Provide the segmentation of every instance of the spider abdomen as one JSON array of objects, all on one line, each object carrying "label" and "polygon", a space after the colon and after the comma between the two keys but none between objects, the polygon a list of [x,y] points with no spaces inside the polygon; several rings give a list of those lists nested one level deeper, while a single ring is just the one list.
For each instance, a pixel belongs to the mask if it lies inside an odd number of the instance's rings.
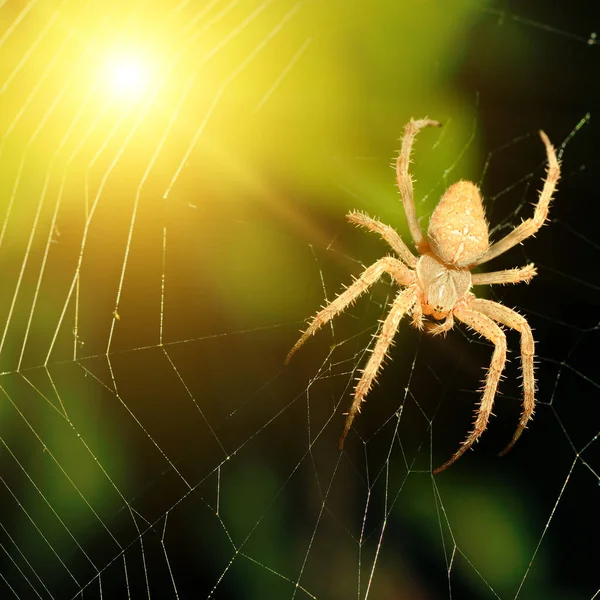
[{"label": "spider abdomen", "polygon": [[428,230],[428,236],[432,250],[443,262],[460,268],[470,265],[482,257],[489,248],[488,228],[485,218],[481,195],[478,188],[471,182],[462,180],[450,186],[440,200],[431,217]]}]

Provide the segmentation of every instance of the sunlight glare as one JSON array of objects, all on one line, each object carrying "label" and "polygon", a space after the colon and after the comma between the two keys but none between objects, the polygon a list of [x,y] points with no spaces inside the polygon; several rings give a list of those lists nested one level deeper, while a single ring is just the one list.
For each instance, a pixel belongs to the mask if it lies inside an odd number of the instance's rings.
[{"label": "sunlight glare", "polygon": [[107,64],[107,73],[110,87],[114,93],[125,98],[133,100],[141,96],[147,88],[151,79],[150,74],[150,70],[146,62],[139,57],[135,56],[119,55],[121,56],[114,56]]}]

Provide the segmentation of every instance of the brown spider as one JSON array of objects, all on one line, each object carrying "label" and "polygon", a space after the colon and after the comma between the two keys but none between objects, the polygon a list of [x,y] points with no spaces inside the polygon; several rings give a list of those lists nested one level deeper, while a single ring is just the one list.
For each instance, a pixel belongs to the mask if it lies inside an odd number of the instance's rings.
[{"label": "brown spider", "polygon": [[[471,269],[500,255],[536,233],[547,219],[549,206],[560,175],[560,167],[554,149],[545,133],[539,132],[546,149],[548,164],[547,175],[532,218],[524,221],[499,241],[490,245],[488,227],[479,190],[471,181],[459,181],[448,188],[431,216],[427,236],[423,235],[417,219],[413,194],[413,182],[408,170],[411,150],[416,135],[423,127],[442,125],[430,119],[411,120],[405,127],[396,167],[397,180],[410,233],[420,257],[416,258],[394,229],[362,213],[352,212],[346,216],[349,221],[379,234],[399,256],[386,256],[367,268],[346,290],[317,314],[286,358],[286,364],[311,335],[351,304],[386,272],[401,287],[379,332],[369,360],[356,386],[354,397],[339,444],[340,450],[363,401],[369,392],[392,342],[402,317],[411,313],[413,326],[435,335],[444,334],[454,326],[454,317],[493,343],[495,348],[484,384],[481,402],[475,413],[474,426],[456,453],[444,464],[433,471],[435,475],[451,465],[477,441],[488,425],[499,380],[505,365],[507,348],[505,335],[498,323],[520,332],[523,382],[523,411],[514,436],[501,455],[509,451],[519,438],[533,414],[535,406],[534,341],[530,326],[523,316],[497,302],[478,298],[469,290],[475,285],[528,282],[537,274],[533,264],[520,268],[471,275]],[[423,316],[443,322],[434,323]]]}]

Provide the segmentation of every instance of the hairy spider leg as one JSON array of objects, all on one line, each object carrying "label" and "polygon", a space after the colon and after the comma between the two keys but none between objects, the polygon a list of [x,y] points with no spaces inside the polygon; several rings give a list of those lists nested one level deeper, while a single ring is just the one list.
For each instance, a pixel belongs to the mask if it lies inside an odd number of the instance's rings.
[{"label": "hairy spider leg", "polygon": [[402,139],[401,150],[398,156],[396,164],[396,172],[397,184],[400,192],[406,218],[411,236],[419,253],[422,254],[429,250],[429,245],[420,227],[416,213],[413,186],[413,179],[409,172],[410,156],[415,137],[420,130],[428,126],[440,127],[441,123],[426,118],[418,120],[411,119],[404,127],[404,135]]},{"label": "hairy spider leg", "polygon": [[415,268],[418,260],[412,253],[395,229],[390,226],[370,217],[366,214],[357,211],[353,211],[346,216],[347,220],[356,225],[363,227],[380,235],[398,255],[402,261],[406,263],[410,268]]},{"label": "hairy spider leg", "polygon": [[532,262],[524,267],[484,273],[477,273],[472,275],[472,285],[484,285],[518,283],[524,282],[529,283],[533,277],[537,274],[537,270]]},{"label": "hairy spider leg", "polygon": [[340,313],[351,304],[386,272],[390,274],[399,285],[408,286],[414,281],[414,275],[410,269],[398,259],[389,256],[378,260],[372,265],[366,268],[360,276],[345,291],[340,294],[329,304],[324,307],[313,319],[309,326],[287,355],[285,364],[288,364],[293,356],[304,343],[311,336],[326,323]]},{"label": "hairy spider leg", "polygon": [[339,450],[343,449],[345,439],[352,425],[354,419],[360,411],[362,403],[369,392],[386,356],[403,316],[410,310],[417,300],[418,294],[416,287],[412,286],[399,291],[380,330],[374,336],[377,340],[373,348],[369,359],[356,386],[353,402],[348,412],[346,421],[339,445]]},{"label": "hairy spider leg", "polygon": [[432,472],[437,475],[457,461],[480,437],[487,427],[491,413],[499,381],[505,365],[507,348],[505,335],[499,326],[489,317],[475,310],[470,309],[454,310],[454,316],[475,331],[479,333],[493,343],[495,347],[488,372],[484,384],[484,392],[478,408],[475,413],[475,419],[472,431],[468,435],[457,452],[445,463]]},{"label": "hairy spider leg", "polygon": [[504,455],[512,448],[523,432],[533,415],[535,407],[535,380],[534,369],[535,343],[532,331],[526,319],[515,311],[494,301],[482,299],[475,299],[471,305],[473,309],[481,312],[496,321],[521,333],[521,355],[523,390],[523,409],[518,426],[510,443],[499,455]]},{"label": "hairy spider leg", "polygon": [[511,248],[520,243],[537,232],[548,218],[549,206],[560,176],[560,164],[556,156],[555,150],[546,134],[542,130],[539,133],[546,150],[548,164],[546,178],[541,192],[538,201],[535,206],[534,216],[524,221],[501,240],[493,244],[485,254],[473,266],[481,264],[490,260],[502,254]]}]

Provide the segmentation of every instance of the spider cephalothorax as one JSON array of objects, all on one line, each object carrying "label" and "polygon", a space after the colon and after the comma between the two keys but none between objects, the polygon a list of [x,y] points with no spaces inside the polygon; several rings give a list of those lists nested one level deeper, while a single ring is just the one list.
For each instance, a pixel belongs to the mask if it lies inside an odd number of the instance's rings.
[{"label": "spider cephalothorax", "polygon": [[523,222],[498,242],[491,245],[480,192],[470,181],[460,181],[450,186],[433,212],[426,237],[422,233],[416,215],[411,177],[408,170],[412,145],[419,130],[427,126],[440,126],[438,122],[427,119],[411,120],[405,127],[401,150],[396,163],[397,179],[410,233],[420,257],[416,258],[394,229],[362,213],[352,211],[347,218],[353,223],[380,234],[399,257],[386,256],[369,267],[340,295],[318,313],[288,355],[286,364],[302,344],[324,324],[341,312],[386,272],[401,287],[378,334],[370,358],[357,383],[353,400],[340,441],[340,450],[360,407],[376,377],[403,316],[411,313],[413,325],[435,335],[446,332],[454,326],[454,317],[493,343],[495,348],[484,384],[483,398],[476,412],[474,426],[456,453],[433,473],[438,473],[452,464],[477,441],[487,427],[500,377],[506,361],[506,337],[499,324],[520,331],[523,383],[523,410],[517,430],[503,454],[512,448],[531,418],[535,407],[534,342],[531,328],[523,316],[497,302],[478,298],[470,290],[475,285],[529,282],[536,273],[533,263],[521,268],[471,275],[471,269],[496,257],[537,232],[547,219],[549,206],[560,175],[560,168],[554,149],[545,133],[540,130],[540,136],[545,146],[548,163],[547,175],[532,218]]}]

